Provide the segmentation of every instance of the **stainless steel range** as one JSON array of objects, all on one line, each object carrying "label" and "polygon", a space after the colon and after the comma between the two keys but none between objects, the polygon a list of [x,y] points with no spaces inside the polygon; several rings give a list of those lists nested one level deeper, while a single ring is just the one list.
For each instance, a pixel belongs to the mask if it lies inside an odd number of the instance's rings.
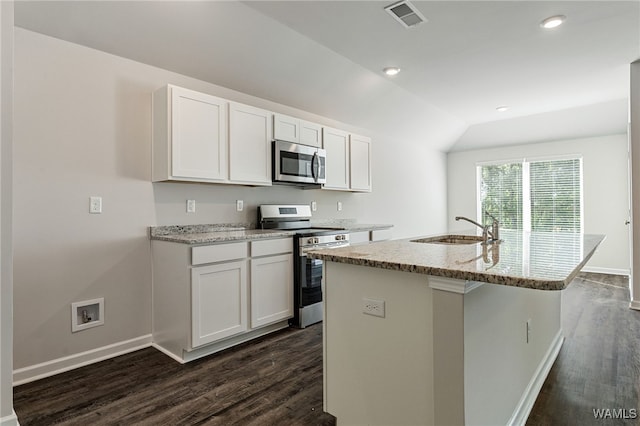
[{"label": "stainless steel range", "polygon": [[343,229],[329,228],[312,228],[311,223],[311,208],[307,205],[260,205],[258,209],[258,221],[262,229],[270,229],[291,230],[295,231],[294,247],[294,317],[291,324],[301,329],[323,320],[322,277],[322,260],[308,258],[306,254],[309,250],[324,248],[335,248],[349,245],[349,235]]}]

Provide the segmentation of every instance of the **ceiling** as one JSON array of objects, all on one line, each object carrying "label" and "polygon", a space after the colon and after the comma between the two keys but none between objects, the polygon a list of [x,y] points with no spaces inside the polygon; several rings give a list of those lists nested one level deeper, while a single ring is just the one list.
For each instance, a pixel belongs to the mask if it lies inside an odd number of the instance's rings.
[{"label": "ceiling", "polygon": [[[17,26],[129,58],[362,127],[388,134],[420,135],[424,142],[443,151],[621,133],[626,131],[630,63],[640,58],[640,1],[412,1],[428,21],[407,30],[384,11],[391,1],[303,1],[97,2],[17,1],[15,9]],[[553,30],[543,30],[539,24],[542,19],[559,13],[567,17],[565,24]],[[403,71],[393,78],[382,75],[382,67],[399,66]],[[495,111],[500,104],[511,107],[505,112]]]}]

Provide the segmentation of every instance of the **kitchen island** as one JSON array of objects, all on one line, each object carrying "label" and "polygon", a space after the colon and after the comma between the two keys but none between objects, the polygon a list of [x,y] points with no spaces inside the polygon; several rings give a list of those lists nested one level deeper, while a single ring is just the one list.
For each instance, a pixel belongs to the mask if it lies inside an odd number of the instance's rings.
[{"label": "kitchen island", "polygon": [[502,242],[484,245],[468,235],[458,238],[457,244],[438,243],[432,238],[415,238],[311,252],[311,256],[325,261],[324,284],[324,392],[325,410],[336,417],[338,424],[429,425],[524,424],[539,391],[559,351],[563,341],[560,318],[562,292],[594,253],[605,236],[561,233],[530,233],[502,230]]}]

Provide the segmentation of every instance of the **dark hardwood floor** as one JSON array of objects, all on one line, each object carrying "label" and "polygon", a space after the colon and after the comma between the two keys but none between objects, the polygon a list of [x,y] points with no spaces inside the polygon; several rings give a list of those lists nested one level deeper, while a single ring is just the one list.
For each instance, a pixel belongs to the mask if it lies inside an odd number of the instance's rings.
[{"label": "dark hardwood floor", "polygon": [[[289,329],[182,366],[155,349],[149,348],[31,383],[14,388],[14,406],[21,425],[134,425],[335,425],[335,419],[322,411],[322,326],[318,324],[303,330]],[[627,417],[639,409],[640,367],[640,313],[628,309],[629,298],[625,281],[611,276],[582,274],[567,289],[563,298],[563,327],[566,340],[530,415],[527,425],[625,425],[640,424],[639,419],[594,419],[593,409],[626,410]]]},{"label": "dark hardwood floor", "polygon": [[184,365],[180,364],[153,348],[149,348],[34,382],[14,388],[14,407],[21,425],[170,425],[334,425],[336,419],[322,411],[322,324],[317,324],[304,330],[287,329],[257,340]]}]

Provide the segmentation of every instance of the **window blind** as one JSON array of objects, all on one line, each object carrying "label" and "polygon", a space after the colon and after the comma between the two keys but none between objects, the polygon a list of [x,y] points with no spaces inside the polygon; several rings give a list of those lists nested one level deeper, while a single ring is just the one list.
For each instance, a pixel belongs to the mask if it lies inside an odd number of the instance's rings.
[{"label": "window blind", "polygon": [[478,166],[480,185],[479,183],[480,222],[487,224],[492,222],[485,213],[489,213],[499,220],[501,228],[545,232],[582,232],[582,162],[580,158],[514,162]]},{"label": "window blind", "polygon": [[581,233],[582,224],[581,211],[581,159],[570,159],[568,160],[544,161],[531,162],[530,169],[531,231],[556,231]]}]

